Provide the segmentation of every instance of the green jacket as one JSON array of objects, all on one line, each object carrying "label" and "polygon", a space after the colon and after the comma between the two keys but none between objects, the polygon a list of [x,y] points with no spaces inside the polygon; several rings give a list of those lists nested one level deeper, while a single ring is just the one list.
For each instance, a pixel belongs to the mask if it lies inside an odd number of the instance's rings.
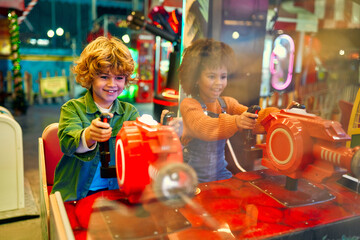
[{"label": "green jacket", "polygon": [[[75,99],[70,100],[63,105],[61,109],[58,134],[61,149],[64,154],[57,166],[55,171],[54,182],[52,193],[56,191],[60,192],[64,201],[69,201],[78,200],[87,196],[90,186],[92,182],[98,165],[100,160],[99,147],[99,143],[93,151],[82,153],[75,152],[78,147],[81,140],[81,136],[84,129],[90,126],[92,120],[100,116],[101,113],[95,104],[90,91],[86,92],[85,96]],[[111,157],[110,166],[115,166],[115,144],[116,136],[121,128],[124,121],[136,120],[139,114],[136,108],[132,105],[128,103],[120,101],[116,99],[111,110],[114,115],[109,123],[112,128],[112,134],[109,140],[109,149]],[[113,178],[109,178],[109,189],[119,189],[117,179]]]}]

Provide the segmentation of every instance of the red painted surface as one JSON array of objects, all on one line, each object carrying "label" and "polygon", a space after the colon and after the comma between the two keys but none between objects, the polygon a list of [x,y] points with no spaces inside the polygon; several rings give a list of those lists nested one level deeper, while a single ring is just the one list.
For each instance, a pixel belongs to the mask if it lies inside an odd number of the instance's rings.
[{"label": "red painted surface", "polygon": [[[281,176],[271,170],[260,170],[252,172],[240,173],[230,179],[217,182],[203,183],[198,185],[200,192],[192,199],[191,203],[177,209],[169,207],[158,201],[141,205],[130,205],[121,198],[115,201],[111,200],[104,208],[94,207],[90,217],[90,223],[87,235],[95,239],[109,239],[105,236],[117,236],[136,240],[135,236],[145,236],[156,239],[167,235],[171,239],[262,239],[292,236],[313,229],[318,229],[337,222],[346,221],[350,222],[360,216],[360,196],[354,192],[337,183],[337,178],[331,178],[320,184],[316,184],[317,188],[326,190],[334,196],[331,200],[311,203],[300,207],[288,207],[276,200],[276,195],[287,193],[283,186],[279,186],[280,192],[269,195],[262,189],[255,187],[251,182],[274,176]],[[139,214],[139,209],[145,209],[149,216]],[[296,191],[291,194],[304,194]],[[149,236],[155,232],[154,236]],[[326,233],[320,237],[325,237]],[[176,211],[178,215],[174,215]]]},{"label": "red painted surface", "polygon": [[192,224],[191,228],[176,234],[179,239],[198,239],[206,239],[207,236],[212,239],[261,239],[294,233],[295,232],[304,231],[313,227],[319,227],[339,221],[359,216],[360,212],[360,196],[335,182],[338,179],[329,179],[323,184],[317,185],[318,187],[327,189],[335,198],[326,202],[314,203],[306,206],[296,207],[287,207],[280,203],[274,198],[266,194],[249,183],[249,181],[258,179],[264,176],[260,172],[271,175],[277,175],[270,170],[265,170],[256,172],[240,173],[231,179],[220,182],[205,183],[199,184],[200,194],[194,197],[193,201],[204,209],[218,224],[219,229],[213,229],[207,225],[203,218],[196,214],[194,210],[188,206],[184,207],[181,212]]}]

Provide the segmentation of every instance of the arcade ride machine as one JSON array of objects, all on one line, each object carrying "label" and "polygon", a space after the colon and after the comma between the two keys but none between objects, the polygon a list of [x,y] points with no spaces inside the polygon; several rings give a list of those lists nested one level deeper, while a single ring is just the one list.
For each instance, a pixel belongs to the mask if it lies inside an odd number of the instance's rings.
[{"label": "arcade ride machine", "polygon": [[154,84],[154,114],[155,120],[160,121],[160,117],[162,110],[167,109],[170,111],[177,112],[178,108],[179,93],[178,90],[179,83],[176,72],[179,65],[180,59],[181,16],[181,15],[176,9],[169,14],[162,6],[155,6],[152,10],[149,15],[151,22],[147,22],[144,15],[139,12],[133,12],[126,18],[129,23],[129,27],[138,30],[143,28],[154,35],[159,37],[172,43],[173,47],[173,51],[169,55],[169,69],[164,89],[158,82],[160,79],[157,71],[155,75],[157,79]]},{"label": "arcade ride machine", "polygon": [[139,53],[138,60],[138,74],[139,78],[137,82],[138,89],[136,94],[135,101],[139,103],[151,103],[153,100],[153,87],[154,81],[153,77],[154,69],[154,45],[155,43],[152,35],[148,34],[138,34],[136,42],[136,47]]},{"label": "arcade ride machine", "polygon": [[360,208],[359,187],[351,188],[341,181],[345,172],[354,179],[358,179],[360,175],[360,147],[349,148],[344,145],[350,138],[341,127],[340,123],[323,119],[312,114],[307,113],[305,109],[294,108],[271,114],[261,122],[266,130],[266,143],[258,145],[263,149],[262,164],[266,169],[240,173],[227,180],[197,184],[196,174],[191,167],[183,163],[181,147],[178,136],[171,127],[160,125],[147,114],[134,121],[126,122],[117,136],[116,145],[116,166],[102,166],[102,177],[116,177],[121,189],[116,199],[102,195],[94,200],[87,213],[81,212],[81,216],[88,215],[85,235],[91,239],[111,239],[116,236],[121,239],[161,239],[165,237],[173,237],[177,239],[322,239],[326,238],[337,239],[346,236],[358,236],[360,232],[358,225],[360,221]]}]

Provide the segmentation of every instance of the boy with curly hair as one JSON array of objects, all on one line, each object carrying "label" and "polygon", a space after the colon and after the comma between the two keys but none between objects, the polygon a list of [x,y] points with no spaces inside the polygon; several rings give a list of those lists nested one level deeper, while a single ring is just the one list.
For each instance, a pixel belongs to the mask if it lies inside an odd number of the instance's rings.
[{"label": "boy with curly hair", "polygon": [[[136,120],[139,114],[136,108],[128,103],[119,101],[117,97],[121,94],[134,71],[134,61],[127,47],[117,38],[98,37],[97,39],[88,44],[81,54],[73,70],[76,76],[76,81],[88,90],[85,95],[77,99],[71,99],[61,107],[58,135],[60,142],[61,149],[64,154],[56,168],[52,193],[59,191],[64,201],[76,201],[101,190],[110,190],[119,188],[117,180],[113,178],[100,178],[100,158],[99,143],[109,141],[109,152],[114,153],[116,136],[125,121]],[[99,117],[103,113],[109,113],[112,117],[108,123],[102,122]],[[111,155],[110,165],[115,165],[115,153]]]}]

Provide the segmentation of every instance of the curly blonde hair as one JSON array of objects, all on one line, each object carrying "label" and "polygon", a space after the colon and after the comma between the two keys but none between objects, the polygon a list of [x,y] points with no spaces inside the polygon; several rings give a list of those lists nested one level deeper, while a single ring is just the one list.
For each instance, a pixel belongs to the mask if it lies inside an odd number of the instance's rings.
[{"label": "curly blonde hair", "polygon": [[117,75],[124,75],[126,78],[126,83],[133,79],[131,75],[134,71],[135,66],[134,61],[132,57],[128,48],[121,41],[121,40],[115,37],[108,38],[104,37],[99,37],[87,45],[81,54],[79,58],[75,63],[75,65],[72,70],[76,76],[76,80],[79,84],[85,88],[89,89],[92,85],[93,81],[99,74],[111,72]]},{"label": "curly blonde hair", "polygon": [[211,39],[200,39],[195,41],[188,47],[184,50],[182,62],[178,70],[180,82],[185,94],[193,96],[197,96],[200,90],[196,87],[196,83],[199,79],[202,71],[206,69],[217,69],[225,66],[230,76],[235,70],[236,64],[236,57],[234,52],[232,48],[228,45],[222,42]]}]

